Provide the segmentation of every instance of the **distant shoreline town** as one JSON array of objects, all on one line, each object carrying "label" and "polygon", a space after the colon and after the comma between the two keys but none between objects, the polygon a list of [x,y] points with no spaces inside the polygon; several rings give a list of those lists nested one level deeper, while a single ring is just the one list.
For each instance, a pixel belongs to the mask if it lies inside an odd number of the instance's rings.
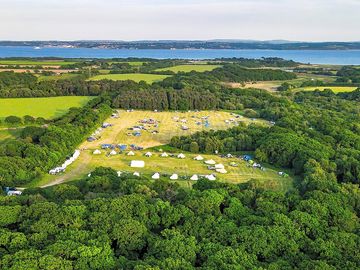
[{"label": "distant shoreline town", "polygon": [[82,41],[0,41],[0,46],[30,46],[38,48],[47,47],[76,48],[122,49],[221,49],[244,50],[250,49],[273,50],[360,50],[360,42],[294,42],[282,40],[266,41],[232,40],[205,40],[207,41],[197,40],[193,41],[189,40],[180,41],[176,40],[142,41],[120,41],[104,40],[86,41],[80,40]]}]

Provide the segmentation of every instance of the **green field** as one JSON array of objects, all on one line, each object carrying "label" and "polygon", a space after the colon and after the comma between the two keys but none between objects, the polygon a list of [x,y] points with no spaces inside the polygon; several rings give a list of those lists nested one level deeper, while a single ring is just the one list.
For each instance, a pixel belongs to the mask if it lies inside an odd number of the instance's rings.
[{"label": "green field", "polygon": [[77,62],[65,61],[60,61],[62,60],[56,61],[40,61],[22,60],[0,60],[0,65],[15,65],[34,66],[38,65],[41,66],[61,66],[68,65],[76,63]]},{"label": "green field", "polygon": [[322,91],[326,89],[330,89],[335,93],[347,92],[351,92],[357,89],[359,87],[353,86],[321,86],[317,87],[310,87],[300,88],[300,90],[307,91],[313,91],[318,90]]},{"label": "green field", "polygon": [[180,65],[172,67],[158,69],[154,71],[160,72],[165,71],[171,71],[175,73],[182,72],[189,72],[193,71],[200,72],[211,71],[215,69],[215,68],[222,67],[219,65]]},{"label": "green field", "polygon": [[50,119],[61,116],[67,112],[69,108],[74,107],[80,107],[86,104],[92,97],[76,96],[70,96],[66,97],[61,97],[39,98],[4,98],[0,99],[0,119],[12,115],[21,117],[26,115],[30,115],[34,117],[42,117],[48,119]]},{"label": "green field", "polygon": [[115,62],[113,61],[108,63],[112,64],[121,63],[126,63],[132,66],[141,66],[146,62],[135,62],[137,61],[133,62]]},{"label": "green field", "polygon": [[91,78],[89,80],[97,81],[106,79],[109,80],[119,81],[130,80],[137,82],[144,81],[151,84],[151,83],[164,80],[165,78],[169,77],[168,75],[164,75],[146,74],[130,73],[132,74],[114,74],[98,75]]},{"label": "green field", "polygon": [[79,74],[75,74],[63,73],[64,74],[57,75],[45,76],[41,75],[38,77],[38,81],[51,81],[62,80],[75,78],[79,76]]}]

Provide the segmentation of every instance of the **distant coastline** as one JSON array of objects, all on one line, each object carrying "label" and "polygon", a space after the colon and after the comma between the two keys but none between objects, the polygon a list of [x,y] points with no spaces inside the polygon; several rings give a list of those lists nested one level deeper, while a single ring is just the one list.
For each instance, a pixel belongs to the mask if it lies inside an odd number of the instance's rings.
[{"label": "distant coastline", "polygon": [[274,41],[222,40],[194,41],[178,41],[174,40],[154,41],[102,41],[97,41],[0,41],[0,46],[19,46],[47,48],[88,48],[111,49],[167,49],[171,50],[178,49],[182,49],[193,50],[198,49],[202,50],[206,49],[227,50],[311,50],[360,50],[360,42],[303,42],[281,41]]}]

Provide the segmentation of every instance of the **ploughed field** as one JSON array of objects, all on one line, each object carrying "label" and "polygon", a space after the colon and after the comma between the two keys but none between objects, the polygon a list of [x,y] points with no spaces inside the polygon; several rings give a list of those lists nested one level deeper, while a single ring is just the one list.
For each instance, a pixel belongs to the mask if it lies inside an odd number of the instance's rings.
[{"label": "ploughed field", "polygon": [[107,74],[97,75],[93,77],[92,76],[89,80],[95,81],[104,80],[111,80],[118,81],[131,80],[137,82],[144,81],[150,84],[154,82],[161,81],[170,76],[166,75],[147,74],[135,73],[130,73],[128,74]]},{"label": "ploughed field", "polygon": [[[237,118],[233,121],[228,121],[235,116],[227,112],[208,111],[194,112],[163,112],[135,111],[131,112],[119,111],[118,115],[105,121],[112,126],[100,130],[95,134],[96,140],[90,142],[86,141],[80,146],[81,152],[80,157],[66,169],[65,173],[57,175],[48,175],[39,182],[31,185],[44,186],[57,184],[78,178],[86,175],[99,166],[110,167],[119,171],[131,173],[138,172],[143,177],[150,179],[154,173],[158,172],[162,178],[168,178],[173,174],[178,174],[179,178],[177,182],[185,186],[190,186],[195,182],[190,180],[192,175],[207,175],[215,173],[203,162],[212,158],[217,164],[222,163],[225,167],[227,174],[216,173],[216,180],[237,183],[245,182],[251,179],[257,179],[275,188],[288,189],[292,182],[291,177],[279,177],[279,171],[269,166],[264,166],[265,170],[253,167],[247,162],[236,157],[227,158],[216,155],[202,155],[203,161],[193,159],[200,154],[182,152],[186,155],[184,159],[180,159],[176,156],[181,153],[181,150],[170,148],[166,146],[173,136],[189,135],[198,131],[214,129],[214,130],[225,129],[235,126],[237,122],[252,123],[267,125],[267,121],[256,119],[252,120],[244,117]],[[115,149],[116,154],[110,154],[111,149],[101,149],[102,144],[127,145],[126,150]],[[131,168],[130,163],[135,160],[145,161],[145,168]],[[141,150],[133,150],[134,155],[128,155],[131,150],[130,145],[145,148]],[[145,124],[138,121],[155,120],[154,124]],[[174,156],[161,157],[161,153],[166,152]],[[136,126],[144,126],[147,130],[137,130]],[[148,152],[152,152],[151,158],[144,155]],[[185,124],[188,130],[183,130]],[[94,154],[96,150],[101,153]],[[207,120],[202,119],[207,116]]]},{"label": "ploughed field", "polygon": [[0,98],[0,119],[4,118],[8,116],[15,116],[22,117],[28,115],[35,117],[42,117],[46,119],[52,119],[60,116],[66,113],[72,107],[80,107],[85,105],[93,97],[81,96],[66,96],[62,97],[35,98]]}]

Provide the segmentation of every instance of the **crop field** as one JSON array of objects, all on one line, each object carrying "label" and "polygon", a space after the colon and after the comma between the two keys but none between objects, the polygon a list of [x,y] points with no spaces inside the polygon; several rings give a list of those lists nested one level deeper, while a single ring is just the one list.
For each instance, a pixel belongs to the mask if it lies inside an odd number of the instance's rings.
[{"label": "crop field", "polygon": [[0,65],[11,65],[30,66],[34,66],[38,65],[41,66],[61,66],[68,65],[76,63],[77,62],[67,61],[63,61],[59,60],[54,61],[50,60],[48,61],[44,60],[40,61],[22,60],[0,60]]},{"label": "crop field", "polygon": [[[184,152],[186,159],[178,159],[176,154],[180,154],[180,150],[173,149],[175,157],[161,157],[158,149],[169,142],[173,136],[190,134],[201,130],[220,129],[228,129],[236,124],[224,122],[235,117],[227,112],[204,111],[200,112],[161,112],[139,111],[129,112],[119,111],[119,118],[110,118],[106,122],[114,125],[104,129],[97,135],[101,138],[93,142],[85,142],[80,146],[81,154],[78,160],[68,167],[66,173],[55,176],[47,175],[35,185],[51,185],[64,182],[84,176],[99,166],[111,167],[122,172],[139,172],[144,178],[150,178],[155,172],[159,172],[164,178],[169,178],[174,172],[180,176],[178,181],[181,185],[190,186],[194,181],[188,180],[193,174],[204,175],[213,173],[203,161],[197,161],[193,159],[197,154]],[[275,188],[285,189],[292,185],[292,177],[283,178],[278,175],[278,170],[267,166],[265,171],[249,166],[246,162],[236,158],[223,158],[217,155],[202,155],[205,159],[212,159],[224,165],[228,173],[222,174],[217,173],[217,180],[235,183],[239,183],[254,179],[274,185],[279,185]],[[134,151],[136,156],[127,156],[129,149],[120,154],[117,148],[117,155],[109,155],[110,150],[101,150],[101,155],[94,155],[93,151],[101,148],[101,144],[133,144],[146,148],[140,151]],[[145,119],[155,119],[157,124],[148,125],[144,124],[147,130],[142,130],[139,137],[133,136],[130,128],[136,125],[143,125],[138,122]],[[131,160],[145,160],[145,167],[136,169],[130,167]],[[263,120],[257,120],[253,121],[241,116],[237,121],[246,123],[268,124]],[[204,116],[208,117],[209,127],[196,124]],[[186,120],[189,130],[182,130],[180,122]],[[154,154],[150,157],[145,157],[145,153],[150,151]],[[237,167],[229,166],[232,162],[236,163]],[[152,134],[155,129],[159,133]],[[168,146],[164,146],[165,151]]]},{"label": "crop field", "polygon": [[126,63],[132,66],[142,66],[145,62],[136,61],[130,62],[115,62],[113,61],[108,63],[112,64],[121,63]]},{"label": "crop field", "polygon": [[98,75],[91,78],[89,80],[95,81],[102,80],[106,80],[104,79],[118,81],[131,80],[137,82],[144,81],[150,84],[155,82],[164,80],[166,78],[170,76],[166,75],[163,75],[147,74],[134,73],[130,74],[112,74]]},{"label": "crop field", "polygon": [[331,89],[334,93],[347,92],[351,92],[357,89],[359,87],[347,86],[321,86],[317,87],[310,87],[300,88],[299,90],[307,91],[311,91],[318,90],[322,91],[326,89]]},{"label": "crop field", "polygon": [[38,77],[38,81],[52,81],[63,80],[75,78],[79,76],[79,74],[70,74],[64,73],[59,75],[55,75],[47,76],[41,75]]},{"label": "crop field", "polygon": [[66,113],[70,107],[80,107],[86,104],[92,97],[76,96],[68,96],[66,97],[60,97],[38,98],[0,98],[0,119],[12,115],[22,117],[26,115],[30,115],[34,117],[42,117],[48,119],[56,118]]},{"label": "crop field", "polygon": [[171,71],[175,73],[182,72],[189,72],[193,71],[200,72],[211,71],[215,69],[215,68],[222,67],[219,65],[213,65],[200,64],[196,65],[180,65],[172,67],[158,69],[154,71],[160,72],[165,71]]}]

